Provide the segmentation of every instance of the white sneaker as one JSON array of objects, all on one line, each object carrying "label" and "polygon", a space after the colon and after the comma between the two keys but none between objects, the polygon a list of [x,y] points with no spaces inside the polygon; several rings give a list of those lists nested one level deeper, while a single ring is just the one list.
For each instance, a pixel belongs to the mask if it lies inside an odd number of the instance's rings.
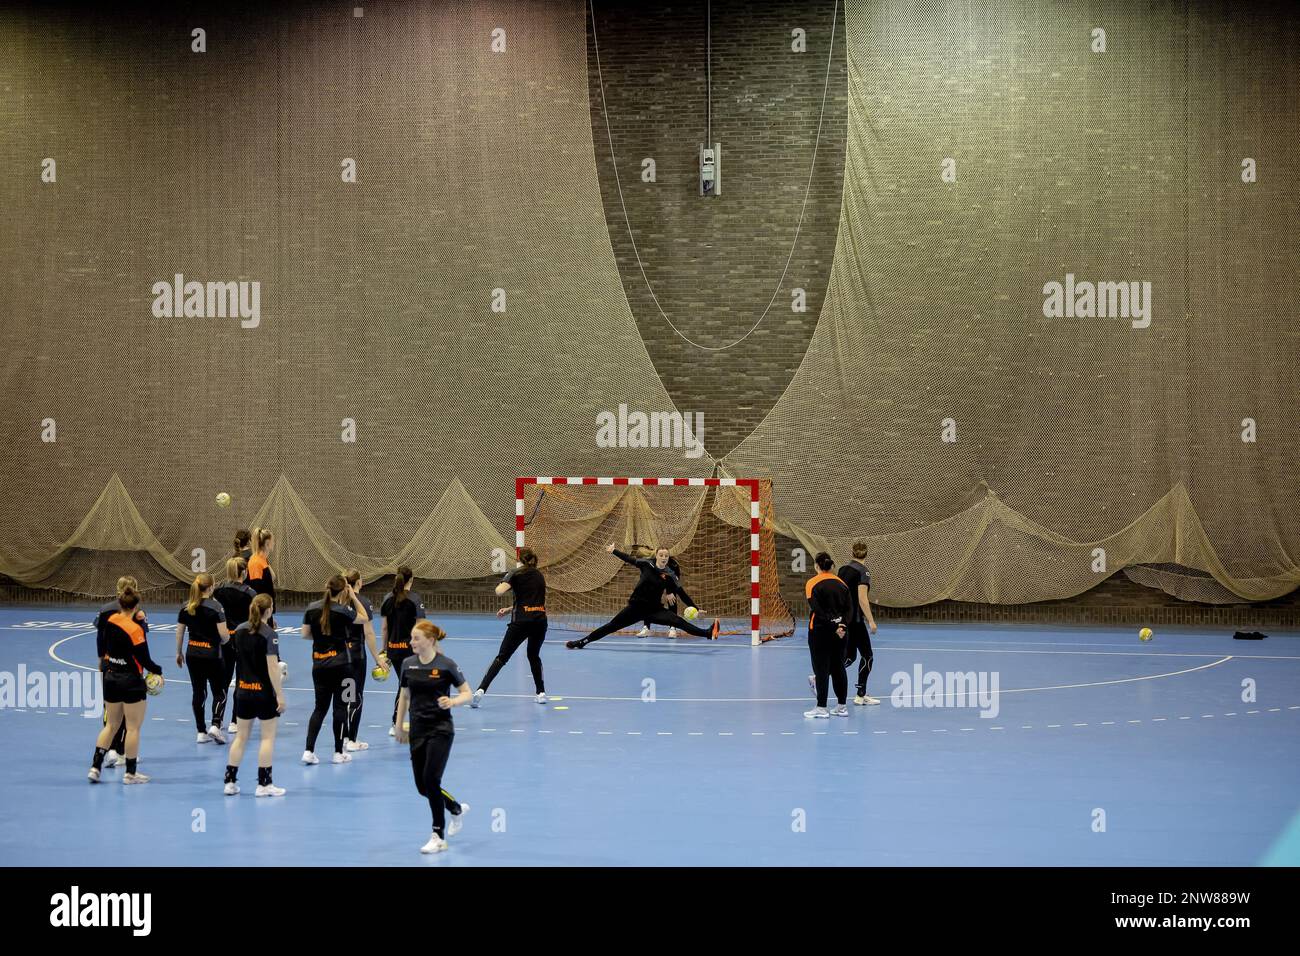
[{"label": "white sneaker", "polygon": [[100,782],[101,770],[92,766],[89,770],[87,776],[90,783],[96,783]]},{"label": "white sneaker", "polygon": [[879,705],[879,699],[864,694],[855,696],[854,701],[855,705],[861,706],[868,705]]},{"label": "white sneaker", "polygon": [[231,736],[237,734],[237,721],[232,720],[228,726],[227,731]]},{"label": "white sneaker", "polygon": [[113,750],[109,750],[106,754],[103,764],[104,769],[115,767],[121,759],[121,755]]},{"label": "white sneaker", "polygon": [[474,691],[470,702],[471,709],[478,709],[485,694],[485,690],[481,688]]},{"label": "white sneaker", "polygon": [[345,741],[345,751],[352,752],[364,751],[369,749],[369,744],[365,742],[361,742],[350,740]]},{"label": "white sneaker", "polygon": [[449,814],[449,819],[448,826],[446,831],[447,837],[453,836],[460,832],[463,827],[463,823],[464,815],[469,811],[470,807],[468,803],[461,803],[461,814]]},{"label": "white sneaker", "polygon": [[345,751],[343,752],[337,752],[333,754],[332,763],[337,764],[347,763],[352,761],[351,755]]},{"label": "white sneaker", "polygon": [[535,699],[538,704],[544,704],[548,703],[549,698],[545,692],[541,692],[536,695]]},{"label": "white sneaker", "polygon": [[395,737],[395,726],[390,726],[387,734],[391,737]]},{"label": "white sneaker", "polygon": [[676,628],[670,628],[668,632],[668,638],[678,638],[678,632]]},{"label": "white sneaker", "polygon": [[236,795],[240,793],[240,789],[237,783],[233,782],[229,782],[224,785],[223,792],[225,795],[230,796]]},{"label": "white sneaker", "polygon": [[429,841],[421,847],[420,852],[423,854],[432,854],[444,851],[448,848],[448,843],[434,832]]},{"label": "white sneaker", "polygon": [[219,726],[213,725],[208,728],[207,735],[213,741],[219,744],[226,744],[226,738]]},{"label": "white sneaker", "polygon": [[263,785],[259,784],[256,789],[255,794],[256,797],[279,797],[285,795],[286,790],[273,784]]},{"label": "white sneaker", "polygon": [[649,626],[643,626],[643,628],[638,632],[636,636],[641,638],[649,636],[651,632]]},{"label": "white sneaker", "polygon": [[804,713],[805,718],[827,718],[830,716],[828,711],[824,708],[820,707],[814,707],[813,709]]},{"label": "white sneaker", "polygon": [[312,751],[304,751],[300,761],[305,765],[316,765],[320,762],[317,756]]},{"label": "white sneaker", "polygon": [[831,716],[842,717],[847,717],[848,713],[847,705],[839,704],[829,712]]},{"label": "white sneaker", "polygon": [[196,743],[202,744],[212,742],[212,739],[208,733],[204,732],[198,732],[196,736]]},{"label": "white sneaker", "polygon": [[147,775],[138,772],[133,774],[129,773],[125,774],[122,782],[127,785],[148,783],[152,778]]}]

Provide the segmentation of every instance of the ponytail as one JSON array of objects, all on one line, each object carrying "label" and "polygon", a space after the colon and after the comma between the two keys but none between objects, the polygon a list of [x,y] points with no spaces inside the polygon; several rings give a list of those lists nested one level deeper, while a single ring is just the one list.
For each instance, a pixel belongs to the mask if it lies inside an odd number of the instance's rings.
[{"label": "ponytail", "polygon": [[206,573],[197,574],[190,587],[186,610],[192,616],[196,614],[203,599],[203,592],[212,587],[214,582],[212,576]]},{"label": "ponytail", "polygon": [[246,568],[246,563],[242,557],[233,557],[226,562],[226,571],[227,579],[231,582],[238,583],[242,578]]},{"label": "ponytail", "polygon": [[121,610],[129,612],[137,608],[140,602],[140,598],[136,588],[132,585],[128,585],[119,592],[118,599],[118,603]]},{"label": "ponytail", "polygon": [[267,542],[271,540],[273,536],[269,528],[254,528],[252,532],[251,542],[254,555],[263,553]]},{"label": "ponytail", "polygon": [[519,560],[526,568],[536,568],[538,564],[538,557],[532,549],[524,547],[519,554]]},{"label": "ponytail", "polygon": [[265,618],[268,617],[273,605],[271,597],[266,594],[259,594],[253,600],[250,605],[248,624],[253,633],[259,632]]},{"label": "ponytail", "polygon": [[347,583],[343,576],[336,574],[329,579],[323,595],[320,622],[320,630],[323,635],[329,636],[331,632],[330,627],[330,610],[335,597],[347,588]]},{"label": "ponytail", "polygon": [[246,529],[240,529],[235,533],[233,541],[234,547],[234,553],[237,557],[245,548],[249,547],[251,537],[250,532]]},{"label": "ponytail", "polygon": [[407,586],[413,579],[413,572],[410,567],[403,565],[398,567],[395,577],[394,584],[392,591],[394,611],[402,601],[407,600],[406,593]]},{"label": "ponytail", "polygon": [[815,564],[821,571],[830,572],[834,566],[834,562],[830,555],[826,552],[819,552],[815,558]]}]

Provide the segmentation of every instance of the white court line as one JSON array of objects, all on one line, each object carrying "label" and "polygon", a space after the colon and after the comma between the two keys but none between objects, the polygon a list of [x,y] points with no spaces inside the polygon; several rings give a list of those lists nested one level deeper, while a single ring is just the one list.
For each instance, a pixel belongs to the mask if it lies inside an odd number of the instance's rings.
[{"label": "white court line", "polygon": [[[954,643],[943,646],[925,646],[895,645],[885,641],[876,641],[876,650],[905,651],[956,651],[973,653],[1042,654],[1099,656],[1178,657],[1207,658],[1216,656],[1215,652],[1201,653],[1153,650],[1149,651],[1041,650],[1027,650],[1015,646],[1007,648],[967,647]],[[624,647],[702,647],[710,650],[727,648],[732,649],[755,650],[748,642],[697,642],[687,639],[659,642],[641,639],[637,640],[603,640],[602,645]],[[1129,644],[1090,642],[1046,642],[980,641],[981,645],[997,644],[1042,646],[1047,647],[1127,647]],[[1235,658],[1247,660],[1300,660],[1300,655],[1256,655],[1234,654]],[[799,643],[783,643],[765,642],[761,647],[806,652],[806,646]],[[0,625],[0,629],[40,632],[52,630],[69,631],[67,627],[21,627],[10,625]],[[453,641],[498,644],[499,637],[458,637],[451,635],[448,639]],[[94,625],[84,625],[89,629],[71,637],[94,632]],[[164,626],[170,628],[172,624],[166,623],[153,628],[161,633]]]}]

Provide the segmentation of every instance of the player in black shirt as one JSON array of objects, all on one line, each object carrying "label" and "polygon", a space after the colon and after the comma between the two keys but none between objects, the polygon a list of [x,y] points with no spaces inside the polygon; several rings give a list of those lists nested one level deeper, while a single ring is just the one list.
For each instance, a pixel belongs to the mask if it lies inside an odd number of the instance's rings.
[{"label": "player in black shirt", "polygon": [[[382,648],[392,667],[400,675],[403,662],[412,652],[410,645],[410,635],[415,622],[426,617],[425,609],[420,596],[411,590],[414,576],[410,567],[400,565],[395,576],[393,588],[381,605],[380,612],[382,619]],[[392,716],[393,724],[389,731],[390,737],[396,733],[397,699],[395,698]]]},{"label": "player in black shirt", "polygon": [[[409,740],[412,763],[417,789],[428,801],[432,814],[432,837],[420,850],[427,854],[441,852],[447,848],[444,832],[448,803],[455,803],[441,788],[441,779],[447,763],[454,736],[451,708],[468,703],[471,698],[469,686],[454,661],[440,653],[439,644],[446,632],[430,621],[420,620],[411,631],[412,655],[404,660],[401,672],[396,735],[399,743]],[[459,831],[463,813],[470,808],[466,805],[452,806],[453,815],[450,827],[445,832],[447,837]]]},{"label": "player in black shirt", "polygon": [[507,628],[498,652],[473,695],[470,707],[477,708],[494,679],[521,644],[527,643],[527,656],[534,681],[537,704],[547,703],[540,652],[547,630],[547,619],[545,607],[546,587],[544,575],[537,568],[538,558],[530,548],[524,548],[520,553],[520,564],[496,586],[495,593],[499,596],[512,591],[514,598],[512,606],[497,611],[498,618],[511,612],[511,621]]},{"label": "player in black shirt", "polygon": [[255,721],[261,725],[258,759],[258,785],[255,792],[257,797],[284,796],[285,790],[274,785],[272,777],[273,752],[279,718],[285,708],[279,656],[278,635],[269,622],[273,604],[269,595],[257,595],[251,602],[248,619],[238,626],[231,641],[235,646],[237,659],[234,707],[238,728],[229,756],[224,778],[224,794],[238,795],[237,773]]},{"label": "player in black shirt", "polygon": [[[809,632],[809,647],[815,675],[816,707],[805,713],[805,717],[822,718],[830,716],[846,716],[847,680],[845,671],[844,648],[848,622],[852,614],[852,600],[847,585],[833,572],[834,562],[830,555],[822,551],[814,559],[819,572],[806,583],[806,594],[810,609]],[[833,711],[827,712],[828,678],[836,693],[838,705]]]},{"label": "player in black shirt", "polygon": [[312,677],[315,690],[315,707],[309,720],[305,751],[301,759],[304,764],[312,765],[320,763],[314,752],[318,735],[326,712],[333,706],[334,763],[348,763],[352,758],[343,745],[348,703],[344,700],[346,683],[353,674],[348,650],[350,628],[355,621],[368,621],[365,609],[342,575],[334,575],[328,581],[321,600],[311,604],[305,613],[302,628],[302,637],[312,641]]},{"label": "player in black shirt", "polygon": [[[259,593],[247,583],[247,559],[237,556],[226,560],[226,579],[214,591],[213,597],[224,608],[229,628],[247,620],[252,600]],[[224,678],[228,687],[233,686],[236,663],[235,647],[233,640],[222,646]],[[233,735],[237,729],[237,722],[232,708],[228,732]]]},{"label": "player in black shirt", "polygon": [[640,570],[640,577],[624,609],[618,612],[611,621],[580,639],[566,642],[566,648],[579,649],[612,633],[638,622],[664,624],[697,636],[716,639],[720,626],[719,619],[714,619],[711,629],[700,628],[665,607],[665,599],[674,604],[679,596],[687,606],[694,606],[694,602],[681,586],[680,581],[669,565],[670,555],[667,548],[658,548],[654,560],[635,558],[618,550],[611,542],[605,550]]},{"label": "player in black shirt", "polygon": [[[226,560],[226,579],[213,591],[213,598],[223,607],[229,628],[249,619],[250,605],[258,593],[246,583],[246,560],[237,556]],[[222,645],[223,671],[223,682],[228,688],[232,685],[236,664],[236,656],[233,640]],[[232,708],[231,722],[228,729],[231,734],[236,733],[237,723]],[[248,532],[240,532],[246,536]],[[236,535],[236,543],[240,535]]]},{"label": "player in black shirt", "polygon": [[99,781],[104,760],[118,724],[125,719],[127,730],[124,748],[126,771],[123,784],[145,784],[151,777],[137,772],[140,735],[145,716],[147,687],[144,671],[162,677],[162,668],[150,656],[144,626],[136,617],[135,612],[139,606],[139,595],[133,587],[127,585],[118,597],[119,610],[105,620],[103,628],[101,668],[106,719],[98,737],[88,778],[93,784]]},{"label": "player in black shirt", "polygon": [[863,563],[867,553],[867,544],[859,540],[853,546],[853,560],[839,569],[838,574],[848,587],[853,602],[853,615],[848,625],[846,647],[846,666],[852,664],[856,653],[858,663],[855,705],[879,705],[879,700],[866,694],[866,685],[873,666],[874,658],[870,635],[878,630],[870,607],[869,592],[871,582],[870,573]]},{"label": "player in black shirt", "polygon": [[377,648],[373,625],[374,612],[371,603],[361,592],[363,582],[359,570],[353,569],[346,571],[344,577],[365,612],[365,619],[357,618],[350,624],[347,645],[353,682],[352,686],[345,689],[344,699],[347,706],[345,726],[345,751],[354,752],[368,749],[369,744],[358,740],[366,676],[369,668],[365,651],[368,646],[377,666],[387,671],[391,663]]},{"label": "player in black shirt", "polygon": [[[214,741],[222,745],[226,742],[221,730],[226,705],[228,684],[224,678],[225,668],[221,652],[230,639],[224,607],[212,598],[215,582],[211,575],[201,572],[192,582],[189,598],[178,614],[176,662],[178,667],[188,666],[192,690],[192,706],[197,728],[197,743]],[[213,697],[211,724],[204,723],[206,699],[209,686]],[[184,640],[187,629],[189,633],[188,645]]]},{"label": "player in black shirt", "polygon": [[[119,599],[124,590],[129,587],[139,592],[136,577],[127,575],[119,578],[116,583],[116,598],[102,606],[96,617],[94,624],[96,631],[96,655],[102,673],[104,669],[105,648],[104,641],[104,625],[108,618],[120,610]],[[103,768],[113,768],[122,760],[125,748],[126,724],[124,718],[120,723],[103,761]],[[149,630],[145,613],[142,608],[137,608],[134,614],[134,620],[141,625],[146,634]],[[107,726],[107,711],[103,717],[103,723]]]}]

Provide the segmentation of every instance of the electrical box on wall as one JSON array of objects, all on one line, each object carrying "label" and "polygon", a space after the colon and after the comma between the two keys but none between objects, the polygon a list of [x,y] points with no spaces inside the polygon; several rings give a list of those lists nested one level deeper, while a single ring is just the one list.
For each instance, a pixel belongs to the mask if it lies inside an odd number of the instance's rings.
[{"label": "electrical box on wall", "polygon": [[721,190],[720,143],[709,145],[703,143],[700,147],[700,196],[705,197],[720,195]]}]

